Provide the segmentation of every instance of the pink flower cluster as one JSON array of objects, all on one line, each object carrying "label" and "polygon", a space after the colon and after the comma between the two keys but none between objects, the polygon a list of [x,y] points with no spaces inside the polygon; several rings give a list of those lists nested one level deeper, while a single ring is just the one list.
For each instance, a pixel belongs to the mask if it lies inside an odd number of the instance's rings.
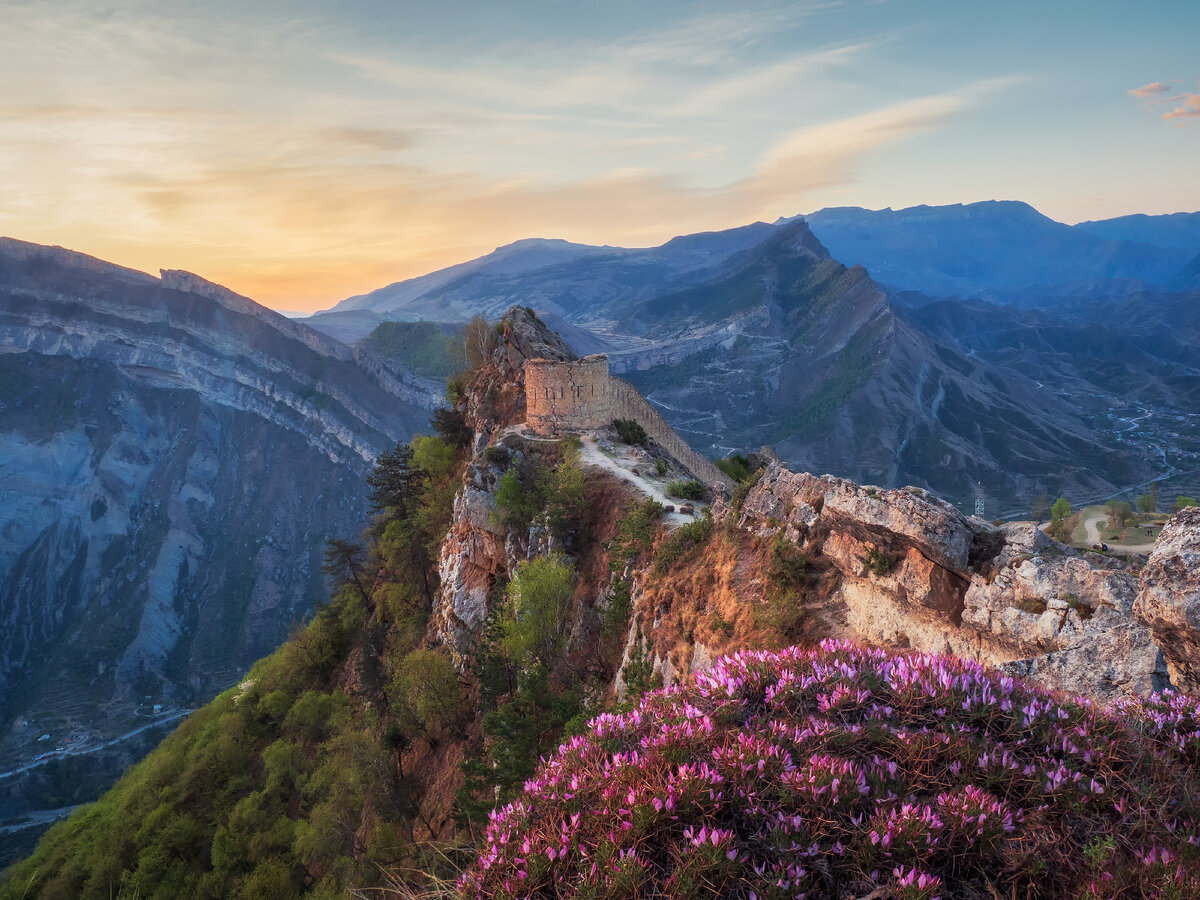
[{"label": "pink flower cluster", "polygon": [[597,716],[586,733],[565,743],[526,785],[523,798],[493,813],[479,862],[459,882],[463,898],[494,898],[725,897],[758,900],[859,896],[875,891],[912,900],[999,892],[1085,898],[1200,896],[1200,775],[1193,763],[1200,744],[1200,706],[1178,693],[1122,702],[1112,710],[1060,698],[963,660],[826,642],[816,649],[734,653],[697,677],[693,686],[656,692],[630,713]]}]

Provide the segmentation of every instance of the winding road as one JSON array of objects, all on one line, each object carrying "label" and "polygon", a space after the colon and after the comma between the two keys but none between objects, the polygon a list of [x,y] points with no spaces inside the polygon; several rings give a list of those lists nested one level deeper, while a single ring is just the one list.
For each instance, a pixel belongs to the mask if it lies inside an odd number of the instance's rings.
[{"label": "winding road", "polygon": [[[1091,545],[1101,543],[1103,539],[1100,534],[1098,524],[1107,518],[1107,514],[1103,512],[1095,512],[1084,519],[1083,524],[1085,529],[1087,542]],[[1154,542],[1139,544],[1122,544],[1110,542],[1106,542],[1110,548],[1133,552],[1150,552],[1154,546]]]},{"label": "winding road", "polygon": [[191,714],[195,710],[189,709],[170,714],[106,741],[80,750],[67,750],[46,758],[38,760],[5,772],[0,772],[0,781],[39,767],[64,757],[86,755],[115,745],[148,730]]}]

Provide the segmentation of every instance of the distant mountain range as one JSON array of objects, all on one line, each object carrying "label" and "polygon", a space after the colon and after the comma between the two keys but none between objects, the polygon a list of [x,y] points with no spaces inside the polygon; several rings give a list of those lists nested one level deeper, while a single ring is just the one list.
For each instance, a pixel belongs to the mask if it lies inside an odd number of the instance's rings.
[{"label": "distant mountain range", "polygon": [[[823,209],[804,218],[838,260],[865,265],[877,281],[902,290],[914,290],[928,295],[987,299],[1011,305],[1036,306],[1059,294],[1106,296],[1149,288],[1171,288],[1187,265],[1200,251],[1200,213],[1153,217],[1131,217],[1071,226],[1054,221],[1022,202],[992,201],[975,204],[873,211],[856,208]],[[1161,238],[1161,243],[1149,243],[1150,236]]]},{"label": "distant mountain range", "polygon": [[1070,226],[1054,221],[1021,201],[988,201],[974,204],[873,211],[855,207],[823,209],[809,215],[716,232],[676,237],[660,247],[640,249],[582,245],[559,240],[529,239],[501,247],[486,256],[347,299],[307,321],[322,331],[341,327],[342,337],[358,338],[382,319],[456,322],[478,314],[495,319],[510,303],[526,303],[576,324],[588,323],[604,332],[609,307],[692,283],[703,283],[731,257],[766,240],[774,231],[801,217],[834,258],[847,265],[864,265],[876,282],[894,290],[1034,306],[1061,295],[1106,297],[1149,289],[1185,289],[1200,275],[1200,212],[1157,216],[1131,216]]},{"label": "distant mountain range", "polygon": [[[1016,511],[1036,492],[1100,498],[1177,469],[1160,444],[1142,446],[1143,432],[1117,435],[1113,423],[1129,400],[1149,401],[1163,417],[1199,398],[1197,366],[1185,337],[1195,330],[1198,304],[1183,288],[1200,279],[1200,213],[1117,219],[1071,226],[1053,221],[1022,202],[988,202],[901,210],[826,209],[805,217],[679,238],[649,249],[595,247],[548,240],[523,240],[470,262],[349,299],[307,322],[351,340],[384,319],[462,321],[475,314],[493,318],[514,302],[534,307],[580,352],[607,352],[616,371],[625,372],[696,447],[713,454],[770,443],[794,466],[889,485],[913,482],[965,503],[979,483],[1003,510]],[[1190,434],[1177,447],[1187,460]]]}]

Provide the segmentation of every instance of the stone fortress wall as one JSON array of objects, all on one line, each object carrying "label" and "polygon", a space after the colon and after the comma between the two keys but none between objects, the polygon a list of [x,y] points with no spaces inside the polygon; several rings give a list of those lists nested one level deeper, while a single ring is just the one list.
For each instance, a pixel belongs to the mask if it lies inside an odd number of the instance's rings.
[{"label": "stone fortress wall", "polygon": [[613,419],[623,418],[637,421],[654,440],[699,479],[710,485],[727,479],[712,462],[693,450],[672,428],[631,383],[610,376],[607,357],[602,353],[569,362],[541,359],[530,359],[525,363],[526,426],[537,433],[554,436],[573,431],[595,430],[610,425]]}]

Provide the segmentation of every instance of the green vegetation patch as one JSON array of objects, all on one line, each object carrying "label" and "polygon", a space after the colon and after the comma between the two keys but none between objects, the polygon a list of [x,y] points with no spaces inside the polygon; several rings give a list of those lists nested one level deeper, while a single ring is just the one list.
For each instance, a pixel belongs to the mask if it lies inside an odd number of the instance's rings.
[{"label": "green vegetation patch", "polygon": [[643,426],[633,419],[614,419],[612,424],[621,440],[628,445],[643,446],[647,444],[649,437]]},{"label": "green vegetation patch", "polygon": [[417,375],[435,378],[446,378],[463,368],[462,342],[453,327],[431,322],[382,322],[368,335],[360,341],[360,346],[378,355],[399,363]]},{"label": "green vegetation patch", "polygon": [[698,501],[704,499],[708,493],[707,487],[701,482],[695,479],[681,480],[671,480],[667,485],[666,490],[668,496],[679,499]]}]

